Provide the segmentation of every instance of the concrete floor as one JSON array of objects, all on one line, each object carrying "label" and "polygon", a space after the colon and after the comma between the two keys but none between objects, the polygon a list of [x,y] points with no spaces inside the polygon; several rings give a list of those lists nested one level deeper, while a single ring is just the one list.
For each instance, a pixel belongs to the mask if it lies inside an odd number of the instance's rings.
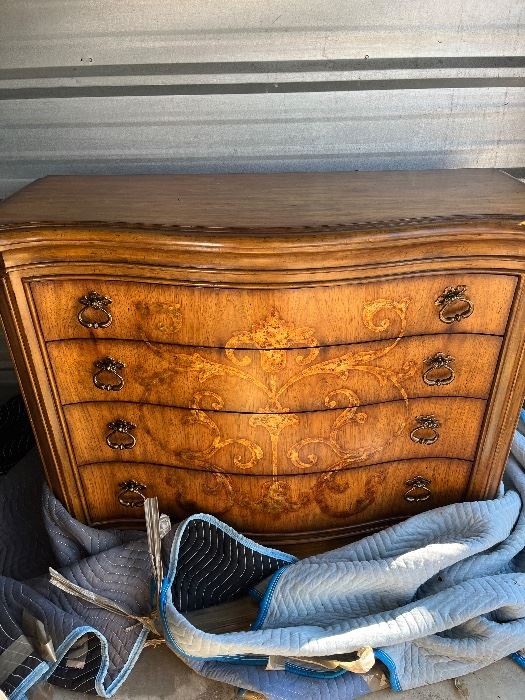
[{"label": "concrete floor", "polygon": [[[145,649],[133,671],[119,693],[115,697],[119,700],[150,700],[154,698],[161,700],[233,700],[238,697],[235,690],[222,684],[203,679],[188,668],[165,648]],[[522,700],[525,696],[525,670],[506,659],[465,677],[459,681],[459,688],[454,687],[454,681],[448,681],[402,693],[383,691],[373,696],[379,700],[460,700],[465,697],[474,700]],[[47,685],[29,694],[30,700],[85,700],[86,695],[60,690]]]}]

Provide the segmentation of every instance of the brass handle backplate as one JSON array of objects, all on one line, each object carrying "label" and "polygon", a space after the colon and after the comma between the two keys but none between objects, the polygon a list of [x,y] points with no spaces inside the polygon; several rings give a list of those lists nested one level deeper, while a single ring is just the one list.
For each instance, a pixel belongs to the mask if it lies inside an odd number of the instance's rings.
[{"label": "brass handle backplate", "polygon": [[463,320],[467,318],[473,313],[474,307],[473,302],[467,297],[465,293],[467,289],[467,285],[461,285],[454,287],[447,287],[435,302],[439,309],[439,317],[442,322],[449,324]]},{"label": "brass handle backplate", "polygon": [[[102,390],[109,391],[120,391],[124,385],[124,377],[118,372],[125,367],[125,364],[109,356],[108,356],[94,362],[94,365],[97,369],[93,377],[93,382],[96,387]],[[103,382],[102,379],[104,375],[111,374],[117,379],[113,382]]]},{"label": "brass handle backplate", "polygon": [[437,353],[424,361],[427,368],[423,373],[422,378],[426,385],[433,386],[445,386],[451,383],[455,378],[455,373],[450,365],[455,362],[455,357],[448,356],[443,353]]},{"label": "brass handle backplate", "polygon": [[425,416],[417,416],[415,419],[417,426],[411,431],[410,436],[413,442],[425,445],[431,445],[437,441],[439,437],[439,434],[437,430],[441,425],[438,419],[432,415]]},{"label": "brass handle backplate", "polygon": [[408,491],[404,495],[405,500],[409,502],[420,502],[428,500],[432,496],[429,486],[432,481],[421,476],[416,476],[406,481],[405,485],[409,487]]},{"label": "brass handle backplate", "polygon": [[111,324],[113,319],[111,313],[107,307],[112,303],[112,299],[99,294],[93,290],[79,299],[79,303],[83,305],[83,307],[78,314],[78,319],[82,326],[92,329],[106,328]]},{"label": "brass handle backplate", "polygon": [[146,497],[142,492],[147,489],[147,485],[143,484],[131,479],[119,484],[120,491],[118,492],[117,497],[120,504],[126,507],[143,507]]},{"label": "brass handle backplate", "polygon": [[[136,443],[136,437],[130,432],[137,427],[136,425],[122,419],[118,419],[107,424],[111,432],[106,437],[106,443],[110,448],[119,450],[132,449]],[[116,439],[118,436],[118,442]]]}]

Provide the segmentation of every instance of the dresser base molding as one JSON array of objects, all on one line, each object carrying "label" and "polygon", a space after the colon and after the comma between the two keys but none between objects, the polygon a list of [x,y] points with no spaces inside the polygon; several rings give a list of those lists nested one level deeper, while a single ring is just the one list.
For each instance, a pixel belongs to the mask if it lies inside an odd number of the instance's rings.
[{"label": "dresser base molding", "polygon": [[300,557],[305,557],[340,547],[404,521],[410,516],[403,517],[399,516],[370,522],[365,525],[349,526],[316,532],[315,531],[296,533],[281,533],[273,538],[267,533],[245,532],[244,535],[266,546],[277,548]]}]

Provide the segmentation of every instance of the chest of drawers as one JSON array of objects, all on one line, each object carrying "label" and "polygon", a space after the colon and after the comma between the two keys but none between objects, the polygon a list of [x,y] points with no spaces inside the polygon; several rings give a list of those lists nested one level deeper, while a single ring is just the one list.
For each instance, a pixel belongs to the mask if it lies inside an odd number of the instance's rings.
[{"label": "chest of drawers", "polygon": [[162,510],[176,518],[207,511],[265,542],[330,546],[426,509],[456,501],[494,497],[525,391],[525,223],[523,186],[501,172],[460,170],[409,173],[287,174],[282,175],[44,178],[0,205],[0,249],[3,263],[1,315],[50,485],[74,516],[95,525],[137,524],[142,518],[144,497],[157,494]]}]

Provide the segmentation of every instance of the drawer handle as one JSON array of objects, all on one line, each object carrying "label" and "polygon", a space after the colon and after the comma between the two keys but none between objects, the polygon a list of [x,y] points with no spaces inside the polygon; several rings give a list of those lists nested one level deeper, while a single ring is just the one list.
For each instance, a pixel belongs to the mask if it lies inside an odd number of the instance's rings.
[{"label": "drawer handle", "polygon": [[[93,329],[104,328],[108,327],[112,322],[112,315],[107,308],[113,301],[109,298],[101,295],[94,291],[90,291],[87,295],[82,296],[79,301],[83,306],[78,315],[78,319],[82,326]],[[100,321],[90,321],[84,316],[89,310],[93,310],[104,315]]]},{"label": "drawer handle", "polygon": [[[118,371],[126,367],[125,363],[123,363],[109,356],[105,357],[105,358],[95,361],[94,365],[97,369],[93,377],[93,382],[96,387],[102,390],[109,391],[120,391],[124,385],[124,378]],[[101,375],[105,373],[109,373],[115,376],[117,380],[115,383],[106,383],[101,380]]]},{"label": "drawer handle", "polygon": [[[131,432],[131,430],[135,429],[137,425],[122,419],[118,419],[107,424],[111,431],[106,438],[106,442],[109,447],[113,449],[123,450],[124,449],[132,449],[136,443],[136,438]],[[119,441],[114,440],[115,435],[120,437]],[[120,436],[125,436],[124,441]]]},{"label": "drawer handle", "polygon": [[445,386],[453,382],[455,378],[455,371],[449,366],[455,362],[455,358],[441,353],[437,353],[431,357],[427,358],[424,362],[428,367],[424,372],[422,376],[424,383],[430,386]]},{"label": "drawer handle", "polygon": [[473,302],[466,297],[465,293],[467,288],[465,284],[454,287],[447,287],[434,303],[440,308],[439,313],[439,317],[442,322],[449,324],[460,321],[467,318],[473,313],[474,307]]},{"label": "drawer handle", "polygon": [[428,500],[431,496],[431,491],[429,487],[432,481],[421,476],[417,476],[406,481],[405,485],[409,487],[408,491],[404,495],[405,500],[409,502],[420,502]]},{"label": "drawer handle", "polygon": [[120,504],[126,507],[143,507],[146,497],[142,492],[147,489],[147,485],[143,484],[132,479],[127,481],[123,482],[118,485],[120,489],[117,497]]},{"label": "drawer handle", "polygon": [[439,434],[437,430],[441,425],[438,419],[432,415],[425,416],[419,416],[414,419],[418,425],[410,432],[410,437],[415,443],[426,445],[431,445],[436,442],[439,437]]}]

